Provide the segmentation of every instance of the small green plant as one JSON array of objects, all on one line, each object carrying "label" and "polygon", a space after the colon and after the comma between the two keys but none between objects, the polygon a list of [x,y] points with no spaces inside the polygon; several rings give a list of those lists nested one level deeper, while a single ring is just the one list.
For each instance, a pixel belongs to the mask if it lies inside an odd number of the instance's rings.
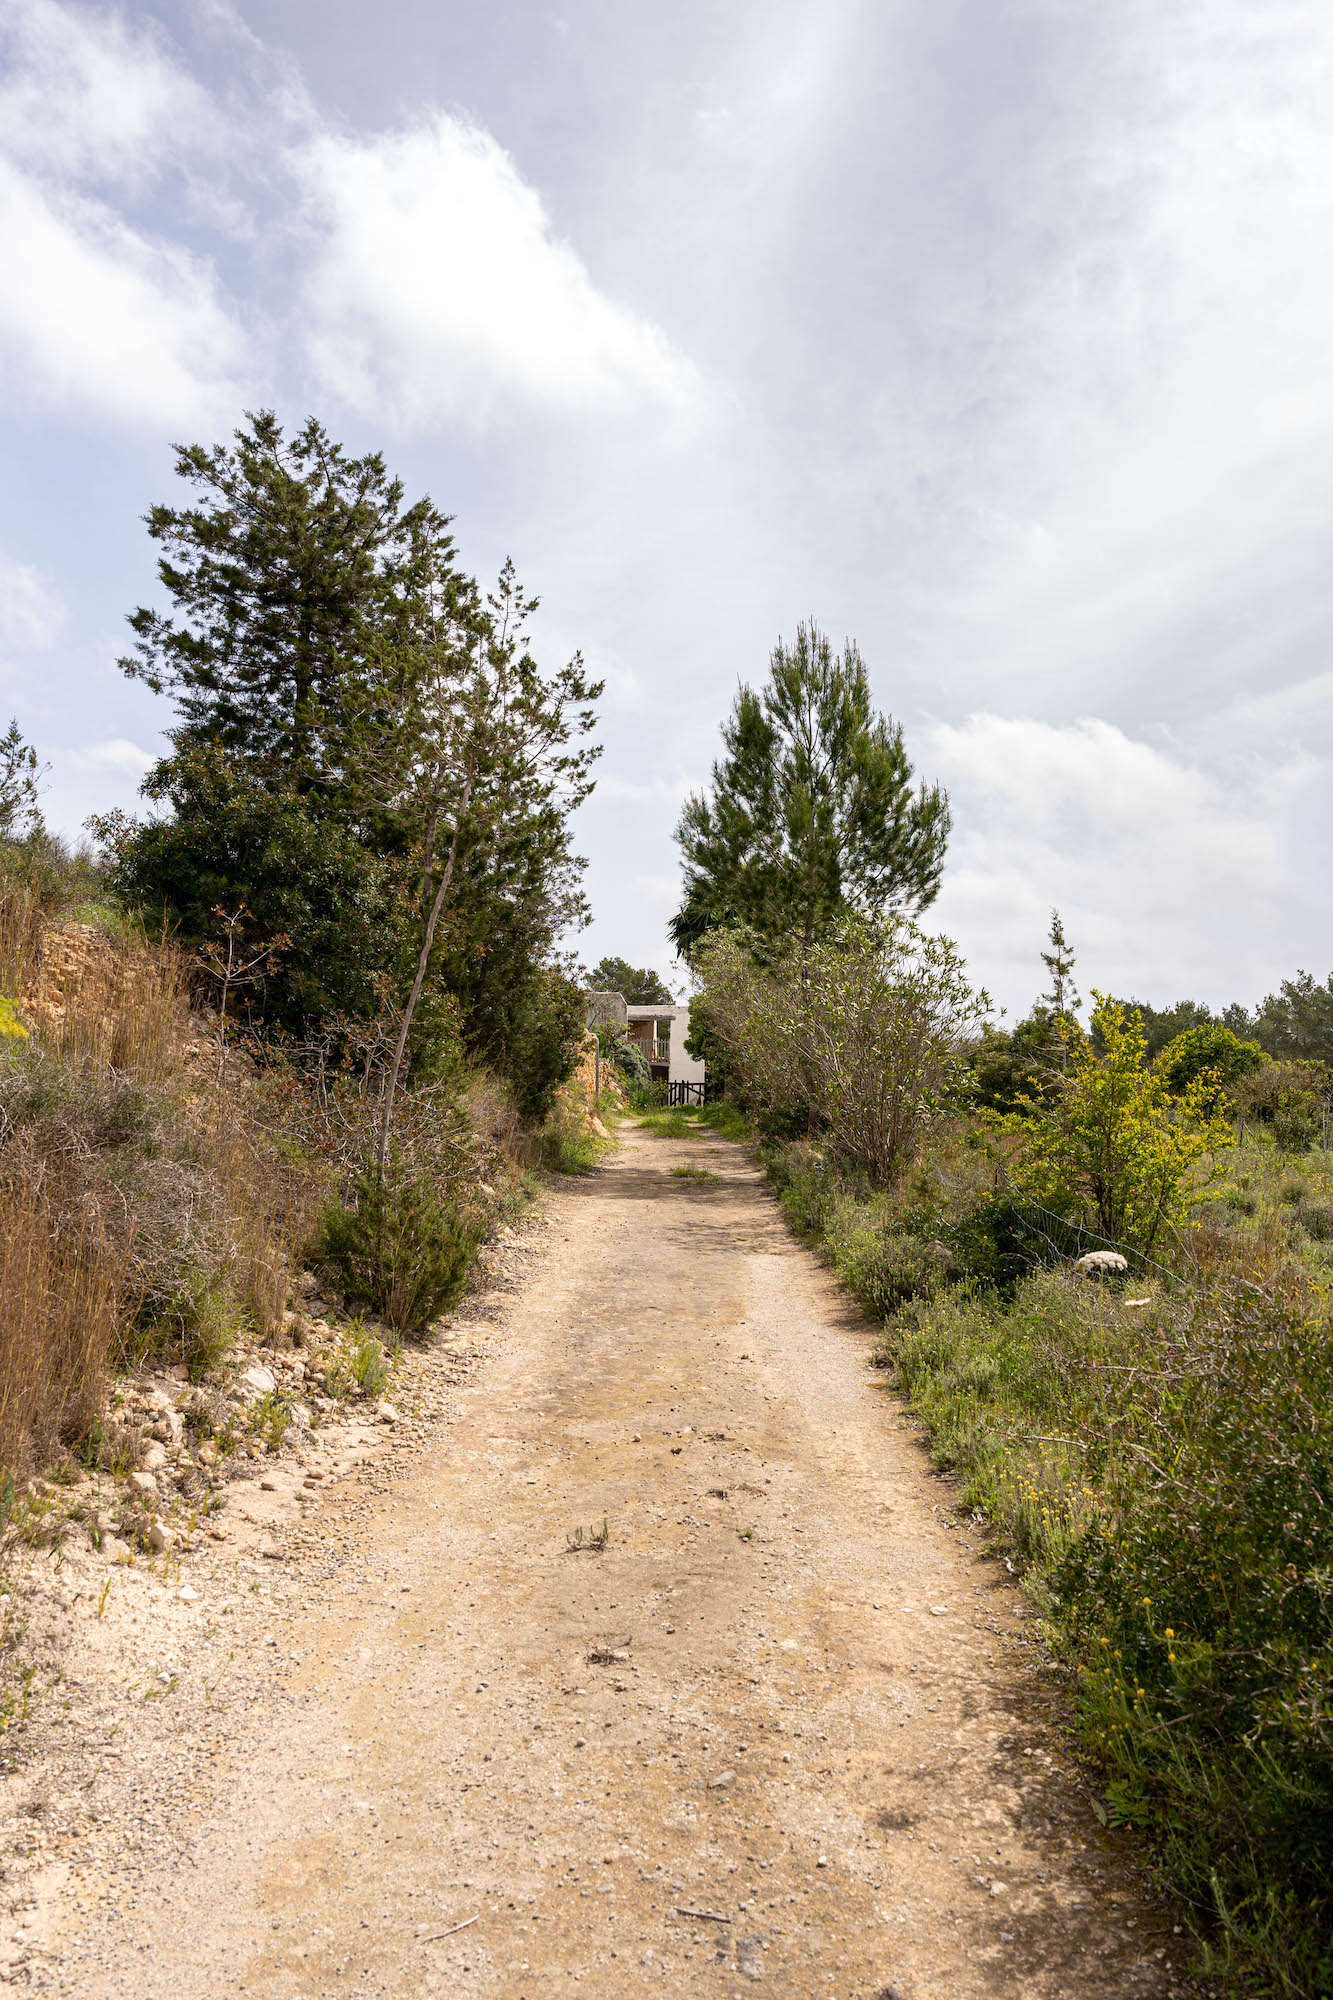
[{"label": "small green plant", "polygon": [[665,1138],[695,1138],[700,1136],[699,1126],[684,1108],[675,1108],[644,1113],[639,1120],[639,1128]]},{"label": "small green plant", "polygon": [[673,1167],[671,1176],[699,1185],[719,1185],[723,1177],[710,1170],[693,1165]]},{"label": "small green plant", "polygon": [[610,1538],[608,1521],[605,1516],[600,1529],[590,1528],[586,1534],[581,1524],[566,1536],[568,1552],[575,1553],[585,1551],[600,1553],[607,1547]]},{"label": "small green plant", "polygon": [[594,1171],[605,1149],[605,1143],[564,1103],[557,1101],[540,1133],[540,1163],[548,1171],[568,1175],[582,1175]]},{"label": "small green plant", "polygon": [[380,1338],[359,1319],[345,1330],[338,1349],[323,1371],[326,1393],[338,1397],[346,1397],[359,1393],[371,1399],[379,1398],[388,1383],[397,1349],[387,1349]]},{"label": "small green plant", "polygon": [[411,1175],[394,1162],[382,1176],[371,1161],[358,1174],[351,1206],[337,1199],[326,1207],[317,1234],[312,1262],[338,1285],[350,1303],[366,1303],[393,1326],[407,1332],[423,1328],[455,1302],[464,1287],[482,1236],[482,1220],[422,1176]]},{"label": "small green plant", "polygon": [[277,1450],[290,1424],[294,1398],[291,1392],[286,1390],[267,1391],[246,1409],[246,1434],[271,1450]]},{"label": "small green plant", "polygon": [[96,1610],[96,1616],[100,1622],[105,1612],[109,1598],[112,1580],[109,1573],[105,1580],[98,1598]]}]

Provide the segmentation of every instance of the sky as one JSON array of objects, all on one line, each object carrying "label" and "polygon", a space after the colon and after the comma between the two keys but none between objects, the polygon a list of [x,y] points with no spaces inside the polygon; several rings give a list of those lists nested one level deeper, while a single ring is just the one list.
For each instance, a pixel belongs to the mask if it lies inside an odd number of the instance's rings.
[{"label": "sky", "polygon": [[806,616],[861,647],[879,704],[902,722],[918,773],[948,786],[956,822],[941,894],[929,914],[1011,1015],[1032,1003],[1051,906],[1061,910],[1084,991],[1251,1003],[1297,969],[1333,966],[1333,566],[1333,11],[1298,0],[760,0],[530,4],[522,0],[163,0],[155,6],[7,0],[0,14],[0,723],[13,713],[48,765],[47,819],[74,835],[89,813],[133,804],[172,718],[165,702],[118,672],[129,610],[163,600],[142,515],[174,489],[172,443],[224,440],[248,408],[319,414],[351,450],[373,449],[453,516],[461,558],[486,578],[509,556],[540,601],[538,656],[555,666],[577,649],[605,680],[598,789],[577,820],[594,920],[577,947],[673,971],[664,928],[679,896],[673,829],[685,793],[705,782],[737,684],[762,680],[773,643]]}]

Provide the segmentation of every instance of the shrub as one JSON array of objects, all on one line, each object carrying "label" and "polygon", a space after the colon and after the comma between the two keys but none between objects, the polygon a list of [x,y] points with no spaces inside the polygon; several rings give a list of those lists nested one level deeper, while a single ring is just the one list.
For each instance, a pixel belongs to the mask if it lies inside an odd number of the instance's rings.
[{"label": "shrub", "polygon": [[1183,1095],[1205,1075],[1212,1079],[1212,1097],[1220,1100],[1221,1092],[1262,1068],[1268,1059],[1256,1042],[1240,1040],[1219,1021],[1196,1024],[1177,1036],[1164,1047],[1157,1059],[1156,1068],[1172,1094]]},{"label": "shrub", "polygon": [[380,1340],[361,1320],[345,1330],[338,1350],[324,1371],[325,1389],[332,1396],[347,1396],[356,1392],[375,1400],[381,1395],[389,1382],[393,1357]]},{"label": "shrub", "polygon": [[911,1299],[935,1296],[945,1286],[952,1259],[945,1247],[888,1224],[874,1204],[845,1199],[832,1204],[825,1222],[824,1251],[847,1286],[876,1316],[888,1319]]},{"label": "shrub", "polygon": [[797,1233],[808,1238],[816,1238],[821,1235],[838,1190],[836,1180],[822,1156],[809,1143],[794,1142],[783,1145],[768,1145],[763,1152],[764,1164],[778,1193],[783,1212]]},{"label": "shrub", "polygon": [[1333,1202],[1319,1201],[1303,1196],[1295,1203],[1294,1218],[1311,1238],[1319,1242],[1333,1242]]},{"label": "shrub", "polygon": [[463,1289],[481,1239],[482,1225],[475,1215],[438,1190],[433,1180],[400,1172],[397,1162],[381,1177],[372,1162],[365,1165],[357,1177],[351,1206],[336,1198],[326,1206],[317,1230],[311,1261],[338,1286],[349,1303],[368,1305],[392,1325],[404,1331],[420,1330],[457,1300]]},{"label": "shrub", "polygon": [[1249,1286],[1201,1303],[1176,1340],[1137,1370],[1134,1428],[1141,1449],[1113,1457],[1102,1516],[1076,1540],[1051,1578],[1059,1613],[1084,1655],[1084,1724],[1113,1777],[1109,1796],[1121,1817],[1154,1826],[1174,1875],[1190,1898],[1212,1910],[1223,1934],[1223,1957],[1259,1964],[1277,1991],[1315,1994],[1333,1980],[1333,1656],[1333,1328],[1298,1302]]},{"label": "shrub", "polygon": [[962,963],[949,940],[926,933],[906,918],[891,913],[876,924],[849,921],[843,937],[807,948],[777,951],[736,930],[713,932],[696,953],[708,1030],[724,1048],[726,1070],[764,1127],[794,1137],[801,1124],[817,1127],[829,1156],[878,1184],[889,1185],[902,1173],[963,1092],[967,1041],[989,1004],[966,983]]},{"label": "shrub", "polygon": [[1162,1231],[1180,1220],[1197,1195],[1200,1166],[1230,1143],[1230,1132],[1213,1108],[1214,1090],[1206,1074],[1174,1097],[1163,1078],[1145,1067],[1146,1038],[1141,1019],[1107,997],[1097,994],[1094,1021],[1101,1054],[1090,1037],[1077,1037],[1051,1103],[1033,1101],[1009,1122],[1028,1142],[1012,1176],[1016,1190],[1063,1217],[1096,1230],[1109,1242],[1150,1253]]},{"label": "shrub", "polygon": [[592,1130],[580,1107],[565,1093],[557,1099],[541,1130],[539,1161],[549,1171],[570,1175],[586,1174],[594,1170],[605,1146]]}]

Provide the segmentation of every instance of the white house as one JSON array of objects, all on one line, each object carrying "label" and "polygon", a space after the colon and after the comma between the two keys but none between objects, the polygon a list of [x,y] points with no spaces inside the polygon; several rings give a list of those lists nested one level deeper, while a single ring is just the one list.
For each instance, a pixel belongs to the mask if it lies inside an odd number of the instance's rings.
[{"label": "white house", "polygon": [[684,1045],[689,1026],[689,1005],[631,1005],[627,1008],[629,1037],[636,1042],[648,1063],[654,1080],[702,1086],[705,1080],[705,1064],[686,1053]]}]

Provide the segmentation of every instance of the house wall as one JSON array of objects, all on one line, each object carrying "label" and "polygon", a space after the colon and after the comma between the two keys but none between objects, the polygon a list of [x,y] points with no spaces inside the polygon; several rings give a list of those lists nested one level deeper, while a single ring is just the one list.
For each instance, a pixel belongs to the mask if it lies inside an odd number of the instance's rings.
[{"label": "house wall", "polygon": [[705,1078],[705,1065],[686,1053],[684,1045],[689,1026],[689,1006],[630,1006],[627,1011],[630,1023],[648,1020],[670,1020],[668,1072],[670,1081],[702,1083]]}]

